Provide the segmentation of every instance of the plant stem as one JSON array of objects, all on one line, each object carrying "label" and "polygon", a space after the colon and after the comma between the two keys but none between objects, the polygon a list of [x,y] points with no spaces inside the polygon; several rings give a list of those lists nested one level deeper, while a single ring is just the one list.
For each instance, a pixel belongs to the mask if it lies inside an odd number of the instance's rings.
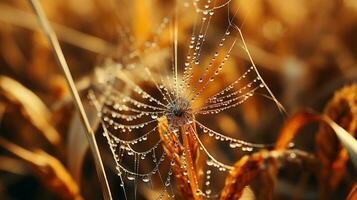
[{"label": "plant stem", "polygon": [[105,171],[100,154],[97,143],[96,142],[95,135],[91,127],[80,98],[69,69],[67,64],[55,33],[52,29],[40,5],[37,0],[30,0],[30,2],[34,11],[37,15],[38,20],[40,24],[50,43],[54,53],[59,65],[60,65],[65,77],[73,98],[76,106],[80,114],[82,123],[88,133],[86,134],[92,154],[94,158],[97,173],[102,189],[104,199],[107,200],[112,199],[109,185],[106,176]]}]

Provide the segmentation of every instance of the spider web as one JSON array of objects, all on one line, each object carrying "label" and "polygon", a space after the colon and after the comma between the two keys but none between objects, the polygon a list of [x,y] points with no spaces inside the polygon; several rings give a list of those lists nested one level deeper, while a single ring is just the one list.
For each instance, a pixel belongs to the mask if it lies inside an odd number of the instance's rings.
[{"label": "spider web", "polygon": [[[214,116],[234,109],[245,103],[259,92],[266,92],[262,94],[275,102],[279,110],[284,112],[284,108],[274,96],[258,72],[243,36],[241,29],[234,23],[238,9],[231,10],[232,0],[223,1],[205,0],[192,0],[194,1],[175,2],[173,15],[163,19],[158,28],[154,31],[152,39],[146,42],[143,48],[134,49],[130,52],[126,63],[111,62],[107,69],[106,80],[98,84],[96,90],[89,93],[89,97],[98,111],[104,136],[108,142],[116,167],[126,199],[137,198],[137,191],[144,187],[160,191],[156,199],[169,198],[175,198],[176,191],[172,167],[176,164],[174,159],[169,159],[163,147],[163,142],[158,133],[158,120],[163,117],[169,118],[167,114],[169,110],[179,106],[177,102],[182,103],[181,98],[190,103],[191,108],[190,113],[195,117],[183,121],[199,146],[199,151],[203,153],[205,162],[204,172],[199,179],[203,184],[195,194],[208,199],[214,199],[219,197],[219,190],[211,184],[212,178],[218,174],[228,172],[234,168],[216,157],[201,138],[206,137],[221,143],[229,148],[247,152],[251,152],[260,148],[267,148],[270,144],[256,144],[232,137],[208,127],[202,119],[206,116]],[[224,80],[224,71],[232,72],[227,67],[231,61],[230,57],[239,51],[247,59],[242,65],[248,66],[238,71],[238,77],[230,78],[227,84],[211,89],[213,85]],[[170,44],[167,48],[171,59],[155,66],[146,61],[148,55],[155,55],[159,52],[166,56],[159,38],[165,34],[170,36]],[[180,21],[184,21],[185,15],[189,18],[195,17],[194,26],[189,28],[191,35],[188,41],[179,38]],[[181,145],[181,134],[187,134],[169,122],[174,120],[168,119],[167,135],[172,131],[180,140],[171,142],[176,149]],[[220,23],[224,27],[222,32],[210,31],[211,23]],[[135,42],[129,31],[125,31],[125,35],[129,35],[129,45]],[[188,162],[186,154],[180,155],[184,163]],[[215,16],[227,16],[225,21],[219,18]],[[186,164],[180,167],[186,170]],[[178,44],[186,41],[186,45]]]}]

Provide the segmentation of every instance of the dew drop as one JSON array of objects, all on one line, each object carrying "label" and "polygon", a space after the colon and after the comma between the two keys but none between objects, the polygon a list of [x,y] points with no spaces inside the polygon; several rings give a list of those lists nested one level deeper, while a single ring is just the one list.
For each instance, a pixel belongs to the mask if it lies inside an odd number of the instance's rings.
[{"label": "dew drop", "polygon": [[212,160],[207,160],[206,163],[208,166],[212,166],[214,164]]},{"label": "dew drop", "polygon": [[142,181],[146,183],[150,181],[150,178],[148,176],[144,176],[142,179]]},{"label": "dew drop", "polygon": [[127,179],[131,181],[135,180],[135,176],[134,176],[130,174],[130,175],[127,176]]},{"label": "dew drop", "polygon": [[230,148],[236,148],[237,147],[236,143],[231,142],[230,145],[229,143]]}]

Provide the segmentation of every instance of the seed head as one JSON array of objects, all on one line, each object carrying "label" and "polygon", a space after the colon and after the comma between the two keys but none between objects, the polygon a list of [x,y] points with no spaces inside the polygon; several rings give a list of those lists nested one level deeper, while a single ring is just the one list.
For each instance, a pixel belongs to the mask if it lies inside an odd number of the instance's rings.
[{"label": "seed head", "polygon": [[178,98],[168,104],[167,111],[166,109],[165,116],[166,116],[169,123],[169,127],[175,129],[186,124],[188,124],[192,122],[192,111],[190,101],[182,97],[178,97]]}]

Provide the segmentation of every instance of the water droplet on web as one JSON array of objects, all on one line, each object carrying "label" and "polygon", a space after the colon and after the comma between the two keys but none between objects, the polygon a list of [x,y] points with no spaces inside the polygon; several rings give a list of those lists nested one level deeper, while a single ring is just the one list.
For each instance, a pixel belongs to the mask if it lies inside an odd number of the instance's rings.
[{"label": "water droplet on web", "polygon": [[207,160],[206,163],[208,166],[212,166],[213,165],[213,161],[211,160]]},{"label": "water droplet on web", "polygon": [[150,178],[148,176],[144,176],[142,179],[142,181],[146,183],[150,181]]},{"label": "water droplet on web", "polygon": [[135,180],[135,176],[130,174],[131,175],[127,175],[127,179],[131,181]]},{"label": "water droplet on web", "polygon": [[232,142],[229,144],[230,148],[236,148],[237,147],[236,143]]},{"label": "water droplet on web", "polygon": [[142,140],[145,141],[149,138],[145,135],[145,136],[142,137]]}]

